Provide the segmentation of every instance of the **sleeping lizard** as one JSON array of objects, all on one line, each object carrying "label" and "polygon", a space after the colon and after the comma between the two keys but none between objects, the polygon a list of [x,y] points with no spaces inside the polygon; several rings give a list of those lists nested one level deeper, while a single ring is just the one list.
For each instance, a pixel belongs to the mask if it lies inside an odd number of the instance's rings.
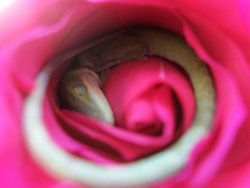
[{"label": "sleeping lizard", "polygon": [[[205,65],[197,56],[184,39],[177,35],[160,29],[146,28],[133,28],[135,29],[126,30],[120,35],[103,42],[79,54],[77,69],[66,74],[76,74],[77,80],[72,79],[66,82],[62,82],[62,88],[67,88],[67,84],[70,85],[81,80],[81,84],[70,88],[72,97],[69,95],[65,97],[67,102],[71,104],[67,106],[76,106],[82,110],[75,109],[88,115],[96,118],[109,124],[114,124],[114,118],[110,107],[100,88],[105,79],[105,76],[112,66],[114,66],[128,60],[139,60],[146,61],[148,56],[155,55],[167,59],[182,66],[187,72],[193,85],[197,103],[197,112],[194,121],[197,125],[205,122],[206,126],[209,127],[215,108],[215,100],[213,84],[208,71]],[[87,95],[77,92],[81,88],[85,88],[84,91]],[[81,73],[85,71],[91,73],[89,76],[81,75]],[[74,96],[78,96],[78,100],[73,100]],[[87,107],[91,105],[91,109]],[[91,79],[91,85],[89,82]]]}]

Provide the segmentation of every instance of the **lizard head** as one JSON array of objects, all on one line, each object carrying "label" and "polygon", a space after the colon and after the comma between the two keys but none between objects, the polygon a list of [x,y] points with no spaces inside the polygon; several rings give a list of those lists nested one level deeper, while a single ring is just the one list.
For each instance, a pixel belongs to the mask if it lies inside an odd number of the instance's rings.
[{"label": "lizard head", "polygon": [[59,94],[63,108],[65,108],[79,112],[80,112],[86,115],[102,121],[110,124],[114,123],[113,115],[105,96],[104,95],[99,86],[100,82],[99,78],[94,72],[89,69],[83,68],[79,69],[75,69],[67,73],[63,78],[60,84]]}]

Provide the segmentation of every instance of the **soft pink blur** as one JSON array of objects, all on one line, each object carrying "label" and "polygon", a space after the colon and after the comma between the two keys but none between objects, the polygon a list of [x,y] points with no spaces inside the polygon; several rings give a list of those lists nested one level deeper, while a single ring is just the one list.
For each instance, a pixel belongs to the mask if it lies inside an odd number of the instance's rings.
[{"label": "soft pink blur", "polygon": [[126,0],[114,1],[98,1],[66,0],[46,0],[42,1],[30,0],[17,0],[15,4],[8,7],[0,13],[0,61],[1,65],[0,74],[0,102],[1,106],[0,113],[0,143],[1,147],[0,161],[1,187],[78,187],[69,182],[59,181],[54,179],[42,170],[41,166],[35,163],[27,151],[23,136],[22,126],[22,108],[25,97],[34,86],[34,79],[46,62],[54,56],[91,40],[95,37],[123,27],[138,25],[156,26],[176,32],[184,36],[188,42],[208,65],[214,78],[217,95],[217,111],[212,132],[194,149],[188,165],[177,177],[170,182],[167,180],[154,186],[165,187],[169,185],[174,187],[205,182],[207,187],[246,187],[250,185],[250,149],[247,145],[250,134],[250,120],[249,116],[250,104],[250,88],[248,82],[250,78],[250,39],[249,35],[250,5],[247,1],[241,0],[225,1],[191,0],[168,1],[164,0],[150,1],[145,0],[131,1]]}]

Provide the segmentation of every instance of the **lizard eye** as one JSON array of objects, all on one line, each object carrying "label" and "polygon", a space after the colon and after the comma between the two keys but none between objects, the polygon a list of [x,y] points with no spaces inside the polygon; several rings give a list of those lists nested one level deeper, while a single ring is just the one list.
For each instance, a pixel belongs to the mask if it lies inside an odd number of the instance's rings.
[{"label": "lizard eye", "polygon": [[74,86],[73,89],[74,90],[76,94],[81,96],[85,94],[87,92],[87,88],[86,87],[82,85],[77,85],[79,86]]}]

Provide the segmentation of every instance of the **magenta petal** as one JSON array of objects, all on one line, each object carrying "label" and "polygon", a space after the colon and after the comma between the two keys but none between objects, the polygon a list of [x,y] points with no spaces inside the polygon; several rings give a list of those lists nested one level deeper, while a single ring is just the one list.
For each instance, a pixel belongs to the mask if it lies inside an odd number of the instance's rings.
[{"label": "magenta petal", "polygon": [[[163,131],[167,133],[168,140],[164,141],[169,141],[171,137],[169,136],[174,134],[174,111],[175,109],[172,103],[173,98],[171,97],[171,93],[167,87],[168,86],[156,86],[156,88],[152,87],[148,91],[150,94],[145,93],[137,99],[136,97],[130,104],[126,110],[126,115],[125,119],[124,126],[129,128],[131,127],[135,129],[150,129],[148,133],[149,134],[157,133],[162,135]],[[158,113],[162,114],[164,116],[160,117]]]},{"label": "magenta petal", "polygon": [[175,104],[172,92],[168,91],[166,91],[167,87],[163,87],[158,90],[160,90],[154,96],[154,100],[152,101],[153,103],[154,109],[159,119],[162,123],[164,127],[163,128],[163,134],[165,139],[170,142],[171,141],[173,141],[175,134],[176,129],[178,129],[174,126],[178,125],[176,123],[176,116],[177,112],[176,111]]},{"label": "magenta petal", "polygon": [[[190,84],[184,76],[172,65],[166,62],[161,59],[156,59],[152,58],[147,62],[133,62],[125,63],[113,69],[111,74],[108,77],[105,85],[104,86],[104,91],[107,97],[116,116],[117,122],[119,124],[123,124],[127,121],[123,115],[129,112],[131,107],[138,97],[143,99],[148,100],[148,95],[154,93],[155,89],[158,85],[165,85],[171,88],[175,93],[178,99],[183,110],[183,126],[183,130],[186,130],[191,124],[193,117],[195,107],[194,102],[194,97],[192,89]],[[162,94],[161,98],[163,103],[169,102],[173,99],[171,95],[170,99]],[[139,114],[143,114],[144,112],[140,110]],[[124,93],[126,90],[126,95]]]},{"label": "magenta petal", "polygon": [[127,130],[135,131],[143,127],[138,127],[139,125],[143,126],[143,124],[152,124],[157,121],[156,118],[155,114],[150,103],[150,101],[137,99],[139,100],[134,101],[129,108],[126,114],[126,117],[124,117],[125,121],[123,124]]},{"label": "magenta petal", "polygon": [[[225,153],[227,153],[233,142],[237,131],[244,121],[245,115],[246,115],[244,106],[234,83],[234,82],[226,72],[226,71],[219,67],[214,67],[216,83],[217,97],[218,102],[217,111],[214,123],[214,128],[210,135],[206,138],[195,148],[191,159],[193,167],[191,167],[195,169],[195,174],[192,175],[192,182],[195,184],[199,184],[209,178],[223,162]],[[211,163],[213,164],[211,167]],[[227,92],[230,91],[230,93]]]},{"label": "magenta petal", "polygon": [[[249,75],[249,65],[247,65],[243,56],[229,38],[216,28],[209,22],[203,20],[199,17],[192,15],[188,15],[187,18],[190,23],[186,28],[186,33],[190,42],[194,47],[200,56],[208,65],[213,75],[217,94],[217,108],[216,119],[213,126],[213,132],[206,138],[194,150],[194,156],[191,157],[191,163],[188,176],[182,180],[193,178],[192,184],[198,184],[204,183],[214,176],[218,169],[228,167],[234,162],[245,156],[249,156],[249,150],[244,147],[244,152],[237,150],[241,147],[233,144],[234,142],[236,143],[240,140],[247,140],[243,138],[249,135],[249,129],[243,127],[249,127],[247,121],[249,122],[246,111],[248,107],[249,97],[245,94],[250,88],[243,84]],[[240,136],[236,137],[239,129],[240,130],[244,128],[245,132]],[[199,27],[196,23],[200,23],[204,27]],[[233,159],[235,155],[238,156]],[[222,47],[224,52],[221,51]],[[232,154],[229,153],[230,149]]]}]

